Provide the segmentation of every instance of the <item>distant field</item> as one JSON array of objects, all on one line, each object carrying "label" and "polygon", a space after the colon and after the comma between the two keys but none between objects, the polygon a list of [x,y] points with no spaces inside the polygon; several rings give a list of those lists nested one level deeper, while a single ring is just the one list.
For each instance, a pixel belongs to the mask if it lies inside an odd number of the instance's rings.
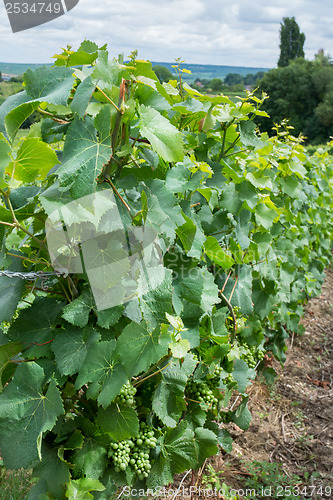
[{"label": "distant field", "polygon": [[0,104],[8,97],[11,95],[21,91],[23,88],[21,83],[17,82],[0,82]]},{"label": "distant field", "polygon": [[[237,73],[244,76],[250,73],[254,74],[260,71],[266,71],[270,68],[260,68],[252,67],[234,66],[212,65],[189,64],[183,63],[183,67],[190,70],[193,74],[184,74],[185,79],[190,82],[194,81],[197,78],[210,80],[215,77],[223,79],[228,73]],[[8,63],[4,63],[0,62],[0,71],[5,74],[16,76],[22,75],[29,67],[33,69],[37,68],[41,64],[30,64]],[[174,73],[174,69],[171,67],[176,63],[156,62],[152,62],[153,65],[162,65],[168,68]]]}]

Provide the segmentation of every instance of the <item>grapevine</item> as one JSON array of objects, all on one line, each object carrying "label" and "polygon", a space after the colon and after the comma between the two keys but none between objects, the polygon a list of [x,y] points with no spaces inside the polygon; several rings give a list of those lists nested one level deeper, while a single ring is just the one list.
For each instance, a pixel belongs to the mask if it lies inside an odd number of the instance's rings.
[{"label": "grapevine", "polygon": [[[319,294],[330,259],[333,239],[333,162],[325,147],[310,158],[300,138],[294,137],[284,121],[271,138],[257,130],[256,119],[266,117],[261,108],[267,96],[251,94],[235,102],[223,95],[207,96],[191,88],[184,80],[160,84],[149,61],[138,60],[134,51],[129,62],[110,58],[105,46],[85,40],[77,50],[68,47],[55,58],[55,64],[24,73],[24,91],[7,99],[0,107],[0,452],[6,467],[32,469],[36,479],[30,496],[64,500],[72,494],[104,500],[119,495],[124,484],[153,488],[171,483],[175,474],[201,467],[206,458],[231,445],[227,424],[233,422],[245,431],[250,423],[247,390],[268,351],[281,363],[285,362],[287,336],[305,331],[300,322],[308,297]],[[17,131],[33,111],[42,113],[41,123],[17,142]],[[42,273],[49,277],[44,284],[37,278]],[[21,277],[36,277],[34,283]]]}]

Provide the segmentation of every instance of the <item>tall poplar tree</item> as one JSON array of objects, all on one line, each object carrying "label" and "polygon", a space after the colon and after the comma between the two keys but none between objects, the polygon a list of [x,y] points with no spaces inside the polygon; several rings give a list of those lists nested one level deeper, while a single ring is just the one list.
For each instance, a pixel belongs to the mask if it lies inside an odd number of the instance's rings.
[{"label": "tall poplar tree", "polygon": [[305,37],[304,33],[301,33],[298,25],[294,17],[289,18],[285,16],[281,24],[280,33],[280,56],[278,62],[278,67],[283,67],[288,66],[289,62],[300,57],[304,57],[304,52],[303,48],[305,40]]}]

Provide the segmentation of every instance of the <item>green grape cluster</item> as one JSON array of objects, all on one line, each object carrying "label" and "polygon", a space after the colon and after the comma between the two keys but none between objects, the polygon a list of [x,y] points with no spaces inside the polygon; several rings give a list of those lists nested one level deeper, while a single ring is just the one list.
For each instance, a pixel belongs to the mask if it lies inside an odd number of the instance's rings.
[{"label": "green grape cluster", "polygon": [[201,406],[205,409],[213,409],[213,410],[217,408],[218,399],[215,397],[213,392],[208,383],[200,381],[196,382],[190,379],[187,384],[187,392],[189,399],[199,402]]},{"label": "green grape cluster", "polygon": [[246,363],[247,363],[250,368],[255,368],[257,364],[257,362],[262,360],[264,357],[264,351],[263,351],[259,349],[255,346],[249,346],[243,345],[248,349],[247,351],[242,357]]},{"label": "green grape cluster", "polygon": [[116,399],[116,402],[125,404],[125,405],[129,406],[133,406],[135,402],[134,395],[135,397],[136,392],[136,388],[134,388],[132,384],[129,381],[125,384],[124,384],[119,394]]},{"label": "green grape cluster", "polygon": [[234,381],[232,374],[233,373],[229,373],[223,380],[224,385],[228,385],[233,383]]},{"label": "green grape cluster", "polygon": [[130,455],[131,451],[134,447],[134,443],[131,439],[127,440],[121,441],[117,443],[112,443],[110,449],[109,454],[112,458],[114,463],[116,472],[123,471],[128,467],[130,460]]},{"label": "green grape cluster", "polygon": [[220,377],[223,371],[223,368],[220,366],[216,366],[212,375],[207,381],[207,386],[208,384],[209,388],[213,390],[214,389],[219,387],[220,383]]},{"label": "green grape cluster", "polygon": [[156,447],[156,437],[155,439],[153,428],[149,426],[147,426],[145,422],[141,422],[140,430],[136,438],[126,440],[111,444],[109,455],[112,457],[115,467],[115,472],[125,471],[127,467],[132,466],[135,472],[140,480],[147,478],[151,468],[150,457],[150,449]]}]

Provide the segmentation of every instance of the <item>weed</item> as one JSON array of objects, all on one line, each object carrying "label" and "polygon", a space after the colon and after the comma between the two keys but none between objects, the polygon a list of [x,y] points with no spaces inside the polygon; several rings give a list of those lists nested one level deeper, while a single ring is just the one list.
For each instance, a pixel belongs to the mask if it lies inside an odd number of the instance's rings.
[{"label": "weed", "polygon": [[222,471],[216,471],[212,465],[208,464],[206,469],[206,473],[202,477],[202,485],[204,489],[211,490],[218,490],[221,495],[222,493],[225,500],[235,500],[237,497],[230,495],[230,488],[225,483],[221,483],[219,476],[224,472]]},{"label": "weed", "polygon": [[245,480],[245,487],[256,491],[256,498],[266,499],[268,494],[270,498],[277,498],[281,500],[299,500],[299,497],[294,495],[291,491],[301,483],[301,479],[296,475],[286,475],[281,464],[277,463],[272,463],[265,461],[254,461],[250,463],[243,462],[248,472],[251,476]]}]

